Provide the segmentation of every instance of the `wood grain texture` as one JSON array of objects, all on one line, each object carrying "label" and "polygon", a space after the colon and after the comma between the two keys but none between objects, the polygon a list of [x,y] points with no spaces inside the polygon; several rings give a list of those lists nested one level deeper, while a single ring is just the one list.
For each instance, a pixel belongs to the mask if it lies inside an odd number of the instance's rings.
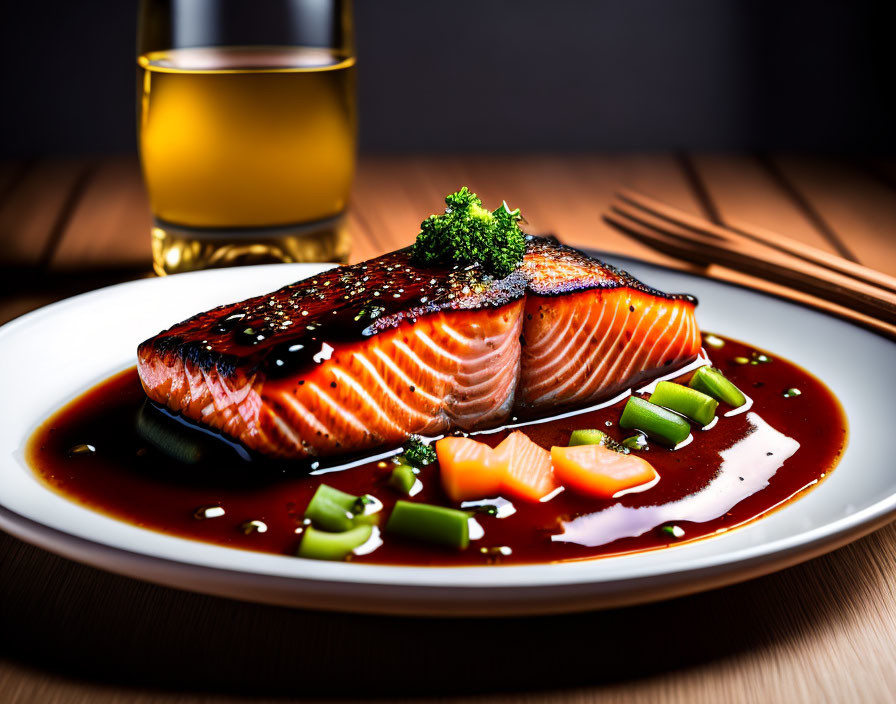
[{"label": "wood grain texture", "polygon": [[[888,289],[854,278],[861,265],[821,250],[811,248],[820,256],[833,258],[844,267],[838,272],[819,263],[806,261],[799,256],[767,246],[737,232],[711,223],[703,219],[693,219],[679,211],[630,191],[624,191],[604,215],[605,220],[635,239],[676,257],[710,267],[724,266],[762,279],[761,290],[786,287],[807,293],[824,302],[821,307],[829,309],[828,302],[837,308],[839,316],[855,321],[896,340],[896,285],[887,278]],[[867,273],[877,278],[885,275],[868,268]],[[799,244],[808,251],[811,245]]]},{"label": "wood grain texture", "polygon": [[40,266],[49,254],[48,249],[53,240],[64,227],[71,209],[75,207],[81,191],[90,175],[90,162],[85,160],[70,160],[66,161],[41,161],[23,170],[12,170],[0,204],[0,266]]},{"label": "wood grain texture", "polygon": [[[835,552],[779,573],[726,588],[656,604],[584,614],[523,619],[404,619],[319,613],[236,602],[152,585],[73,563],[0,533],[0,702],[175,704],[259,701],[450,701],[539,704],[619,703],[636,701],[690,704],[725,702],[891,702],[896,700],[896,524]],[[353,260],[360,260],[411,242],[423,216],[438,209],[446,192],[467,183],[490,204],[508,196],[523,209],[533,231],[552,231],[570,243],[665,261],[602,223],[598,218],[618,186],[629,186],[696,214],[705,213],[677,158],[641,156],[368,157],[361,161],[352,203]],[[0,169],[0,219],[3,262],[44,262],[43,279],[34,277],[26,291],[0,298],[0,320],[73,291],[126,276],[111,267],[105,281],[76,274],[82,268],[148,265],[147,214],[133,160],[104,163],[87,181],[83,193],[72,203],[71,192],[87,165],[38,164]],[[704,158],[692,160],[723,220],[740,218],[830,250],[833,246],[755,158]],[[817,183],[818,176],[780,161],[787,176],[841,237],[842,223],[888,222],[891,205],[879,190],[868,196],[866,177],[885,189],[886,183],[851,165]],[[892,229],[864,227],[871,257],[893,251]],[[755,285],[757,280],[712,265],[707,274]],[[848,197],[871,213],[845,218],[851,207],[836,201]],[[2,198],[4,173],[19,174],[8,199]],[[53,248],[46,250],[68,202],[70,207]]]},{"label": "wood grain texture", "polygon": [[827,237],[820,232],[800,206],[781,186],[757,158],[747,156],[695,156],[691,160],[708,193],[719,212],[724,224],[736,225],[741,221],[780,232],[792,238],[829,251],[834,251]]},{"label": "wood grain texture", "polygon": [[856,260],[890,274],[896,274],[896,187],[881,182],[859,166],[818,158],[796,157],[779,157],[774,161],[855,255]]},{"label": "wood grain texture", "polygon": [[[444,194],[465,184],[480,193],[486,203],[497,205],[510,192],[524,205],[529,231],[562,233],[563,240],[575,245],[595,247],[664,263],[670,260],[621,236],[600,220],[601,209],[620,185],[638,188],[694,213],[700,210],[673,156],[560,157],[497,157],[493,158],[443,157],[368,158],[360,163],[348,223],[353,236],[352,261],[359,261],[412,242],[424,217],[443,208]],[[150,265],[149,231],[152,219],[136,159],[123,157],[106,160],[95,169],[58,235],[59,240],[49,257],[49,269],[56,271],[101,268],[133,268]],[[48,241],[52,214],[58,214],[61,204],[48,197],[43,221],[36,221],[18,208],[8,219],[29,222],[44,233],[41,238],[10,235],[16,243],[29,243],[35,261]]]},{"label": "wood grain texture", "polygon": [[618,187],[627,186],[643,190],[697,214],[699,208],[673,156],[560,157],[556,156],[532,156],[470,157],[456,156],[368,158],[361,163],[353,204],[368,233],[386,250],[411,244],[418,231],[421,220],[431,213],[443,210],[445,194],[466,185],[480,196],[487,207],[495,208],[512,193],[511,207],[521,207],[528,232],[555,234],[566,243],[636,256],[662,263],[671,260],[621,235],[601,220],[601,212]]},{"label": "wood grain texture", "polygon": [[96,169],[61,233],[59,241],[48,261],[50,270],[69,271],[81,269],[152,267],[150,243],[151,215],[137,160],[129,157],[108,158]]},{"label": "wood grain texture", "polygon": [[234,701],[234,692],[263,699],[290,698],[354,701],[375,695],[391,702],[477,695],[472,701],[505,702],[888,702],[896,690],[896,651],[893,647],[896,552],[896,527],[890,526],[837,552],[776,574],[714,591],[655,604],[584,614],[523,619],[400,619],[320,613],[263,606],[178,591],[104,573],[42,552],[6,537],[0,538],[0,624],[5,635],[0,670],[0,692],[20,691],[21,702],[133,702]]}]

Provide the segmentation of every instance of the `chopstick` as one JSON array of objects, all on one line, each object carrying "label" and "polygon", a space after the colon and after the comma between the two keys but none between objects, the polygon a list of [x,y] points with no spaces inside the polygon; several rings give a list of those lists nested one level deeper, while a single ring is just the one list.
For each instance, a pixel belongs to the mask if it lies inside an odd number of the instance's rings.
[{"label": "chopstick", "polygon": [[767,247],[745,246],[742,242],[719,240],[713,235],[693,232],[630,206],[613,204],[612,211],[618,218],[617,224],[637,224],[648,231],[639,231],[641,239],[663,240],[666,246],[675,246],[692,257],[699,257],[701,263],[717,263],[780,283],[861,311],[890,323],[896,323],[896,294],[846,275]]},{"label": "chopstick", "polygon": [[[669,255],[705,266],[716,264],[743,272],[821,298],[818,302],[798,296],[789,297],[820,307],[891,337],[896,337],[896,295],[886,289],[852,277],[841,272],[850,268],[842,266],[838,272],[776,248],[744,238],[729,239],[727,229],[700,221],[692,216],[686,216],[700,226],[699,232],[674,222],[669,218],[669,206],[664,206],[666,218],[660,217],[641,207],[634,207],[627,198],[613,204],[611,211],[604,216],[607,221],[624,232]],[[775,286],[777,293],[786,295],[786,289]]]},{"label": "chopstick", "polygon": [[616,193],[619,199],[645,212],[693,231],[725,240],[758,243],[873,285],[879,286],[892,292],[896,292],[896,278],[839,256],[785,236],[759,227],[743,223],[729,224],[723,227],[687,213],[642,194],[629,189],[622,189]]}]

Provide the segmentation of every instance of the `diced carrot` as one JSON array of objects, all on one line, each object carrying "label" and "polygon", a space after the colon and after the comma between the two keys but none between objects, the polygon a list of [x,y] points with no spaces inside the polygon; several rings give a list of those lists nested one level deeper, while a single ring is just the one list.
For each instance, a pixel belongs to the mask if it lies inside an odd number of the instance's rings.
[{"label": "diced carrot", "polygon": [[447,437],[437,441],[435,445],[443,489],[450,498],[456,502],[498,496],[500,489],[500,474],[503,470],[494,463],[494,450],[486,444],[468,438],[454,437]]},{"label": "diced carrot", "polygon": [[652,465],[645,460],[632,454],[624,454],[613,450],[605,446],[595,444],[569,447],[552,447],[550,454],[555,475],[562,484],[573,490],[593,497],[610,498],[622,491],[647,484],[659,477]]},{"label": "diced carrot", "polygon": [[443,488],[450,498],[457,502],[491,497],[499,495],[531,501],[537,501],[558,487],[552,471],[550,453],[532,441],[523,433],[515,430],[494,449],[483,443],[467,438],[450,437],[439,440],[435,445]]},{"label": "diced carrot", "polygon": [[550,453],[531,440],[522,432],[514,431],[497,446],[494,451],[495,461],[501,465],[501,494],[529,501],[537,501],[552,492],[559,486],[554,477]]}]

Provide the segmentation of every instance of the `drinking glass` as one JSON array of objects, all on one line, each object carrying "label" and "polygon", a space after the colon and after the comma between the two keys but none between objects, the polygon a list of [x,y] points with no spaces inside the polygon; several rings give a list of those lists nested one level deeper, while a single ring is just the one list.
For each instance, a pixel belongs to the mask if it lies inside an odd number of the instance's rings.
[{"label": "drinking glass", "polygon": [[152,247],[155,272],[165,274],[220,266],[277,261],[346,261],[349,247],[344,214],[354,173],[356,145],[355,62],[350,0],[141,0],[138,23],[139,139],[142,168],[153,214]]}]

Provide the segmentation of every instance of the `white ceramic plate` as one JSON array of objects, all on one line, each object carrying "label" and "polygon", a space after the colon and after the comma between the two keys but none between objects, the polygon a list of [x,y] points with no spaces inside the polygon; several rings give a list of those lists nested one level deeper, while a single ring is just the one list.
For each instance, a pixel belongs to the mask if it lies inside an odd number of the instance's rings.
[{"label": "white ceramic plate", "polygon": [[89,293],[43,308],[0,328],[0,382],[7,408],[0,430],[0,526],[15,536],[70,558],[119,573],[167,585],[248,600],[295,606],[396,614],[497,615],[560,612],[621,605],[669,597],[751,578],[816,556],[851,541],[888,522],[896,512],[896,480],[889,449],[891,400],[896,397],[895,344],[834,318],[751,291],[641,263],[625,261],[625,268],[651,285],[667,291],[685,291],[699,296],[698,321],[703,328],[743,340],[795,361],[826,382],[842,402],[850,423],[850,444],[838,469],[814,491],[767,517],[723,535],[664,550],[571,563],[518,566],[426,568],[319,562],[215,546],[141,529],[81,507],[43,487],[25,463],[23,446],[37,425],[60,406],[113,373],[134,364],[137,343],[200,310],[265,292],[324,269],[319,265],[277,265],[210,271],[127,283]]}]

